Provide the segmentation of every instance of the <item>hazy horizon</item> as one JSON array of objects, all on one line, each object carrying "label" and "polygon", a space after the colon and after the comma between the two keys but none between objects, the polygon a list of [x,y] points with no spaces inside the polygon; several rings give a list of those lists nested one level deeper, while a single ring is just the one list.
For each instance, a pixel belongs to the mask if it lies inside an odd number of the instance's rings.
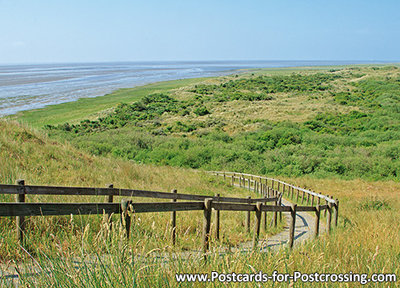
[{"label": "hazy horizon", "polygon": [[[306,59],[302,60],[296,59],[275,59],[271,60],[267,59],[234,59],[218,60],[208,59],[206,60],[130,60],[108,61],[107,60],[101,61],[87,61],[65,62],[20,62],[0,63],[0,66],[4,66],[43,65],[53,65],[72,64],[70,65],[79,64],[101,64],[136,63],[198,63],[214,63],[218,62],[222,63],[247,62],[313,62],[360,62],[354,65],[361,64],[381,64],[399,64],[400,60],[385,60],[375,59],[371,60],[343,59],[334,60],[326,59]],[[350,65],[348,64],[342,64],[345,65]]]},{"label": "hazy horizon", "polygon": [[290,0],[276,1],[265,1],[257,0],[249,2],[233,1],[161,1],[157,0],[139,1],[116,0],[111,3],[105,0],[93,1],[52,1],[40,0],[34,1],[20,0],[16,1],[0,0],[0,65],[17,64],[80,63],[157,61],[259,61],[263,59],[267,61],[322,61],[382,61],[397,62],[400,30],[400,18],[397,14],[400,9],[400,2],[393,0],[379,2],[371,0],[337,1],[330,2],[313,0],[301,1]]}]

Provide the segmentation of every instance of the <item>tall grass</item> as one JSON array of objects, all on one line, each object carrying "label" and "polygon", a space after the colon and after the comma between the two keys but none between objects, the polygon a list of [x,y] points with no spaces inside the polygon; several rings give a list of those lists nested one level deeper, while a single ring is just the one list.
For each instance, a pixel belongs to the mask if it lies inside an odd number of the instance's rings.
[{"label": "tall grass", "polygon": [[[0,158],[3,164],[0,168],[0,183],[13,184],[16,179],[25,179],[27,185],[55,185],[97,187],[105,187],[109,183],[113,183],[114,187],[161,191],[170,191],[177,188],[180,193],[245,197],[249,195],[256,198],[255,193],[237,190],[218,179],[200,172],[168,167],[160,167],[134,164],[128,161],[91,156],[78,150],[67,144],[61,144],[48,139],[42,135],[17,124],[1,121],[0,126],[0,143],[3,148],[0,152]],[[107,248],[120,245],[118,233],[110,233],[103,231],[105,226],[105,215],[97,215],[91,216],[75,215],[69,216],[27,217],[26,243],[29,251],[35,255],[42,251],[48,256],[67,251],[78,254],[82,249],[88,253],[105,253]],[[177,212],[177,243],[175,247],[171,247],[170,213],[156,213],[138,214],[134,216],[130,243],[131,249],[144,249],[148,251],[153,249],[180,250],[195,250],[201,247],[201,238],[203,217],[202,212]],[[221,236],[220,245],[235,246],[252,238],[244,226],[244,213],[228,213],[222,213]],[[4,261],[26,259],[27,255],[20,248],[15,238],[15,225],[13,217],[0,218],[0,259]],[[27,195],[26,202],[106,202],[105,196],[63,196]],[[5,202],[14,201],[14,195],[0,195],[0,201]],[[146,198],[133,198],[138,202],[151,202],[157,200]],[[115,215],[113,220],[115,229],[118,229],[119,218]],[[276,229],[269,229],[269,235],[278,232],[283,224]],[[108,242],[104,242],[104,234],[111,235]],[[114,202],[121,201],[121,197],[115,197]]]}]

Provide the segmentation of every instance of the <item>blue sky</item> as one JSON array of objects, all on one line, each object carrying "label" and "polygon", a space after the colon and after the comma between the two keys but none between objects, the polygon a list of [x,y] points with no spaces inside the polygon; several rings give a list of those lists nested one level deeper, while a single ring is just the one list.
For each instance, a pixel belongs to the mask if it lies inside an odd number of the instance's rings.
[{"label": "blue sky", "polygon": [[345,1],[309,0],[244,1],[206,0],[199,1],[183,0],[156,1],[100,0],[46,0],[0,0],[0,64],[17,63],[125,61],[184,60],[376,60],[399,61],[400,43],[400,0],[349,0]]}]

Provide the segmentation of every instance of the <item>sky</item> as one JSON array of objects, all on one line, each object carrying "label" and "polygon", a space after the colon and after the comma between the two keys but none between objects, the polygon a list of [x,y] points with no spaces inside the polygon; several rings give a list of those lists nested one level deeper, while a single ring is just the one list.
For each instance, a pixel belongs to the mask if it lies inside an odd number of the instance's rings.
[{"label": "sky", "polygon": [[0,0],[0,64],[29,63],[144,61],[268,60],[367,60],[400,61],[400,0],[395,0],[273,0],[245,0],[241,1],[231,0],[174,0],[162,1],[108,0]]}]

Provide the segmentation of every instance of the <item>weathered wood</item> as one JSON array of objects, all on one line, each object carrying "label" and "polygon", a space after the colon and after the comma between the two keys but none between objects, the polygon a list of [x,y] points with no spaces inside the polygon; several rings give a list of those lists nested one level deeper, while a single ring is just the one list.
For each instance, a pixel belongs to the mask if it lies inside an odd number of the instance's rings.
[{"label": "weathered wood", "polygon": [[73,214],[78,215],[99,214],[103,214],[103,212],[107,214],[115,213],[116,214],[121,213],[119,208],[120,204],[116,203],[1,203],[0,208],[0,217],[5,216],[45,216],[68,215]]},{"label": "weathered wood", "polygon": [[175,203],[171,202],[155,202],[153,203],[134,203],[132,206],[133,211],[136,213],[160,212],[183,211],[188,211],[203,210],[204,208],[203,202],[179,202]]},{"label": "weathered wood", "polygon": [[[111,213],[117,214],[120,213],[119,204],[117,203],[2,203],[0,206],[0,216],[38,216],[65,215],[76,214],[81,215]],[[203,202],[180,202],[176,203],[166,202],[157,202],[153,203],[132,203],[132,210],[136,213],[162,212],[181,211],[190,211],[203,210]],[[241,206],[246,204],[237,204]]]},{"label": "weathered wood", "polygon": [[[250,221],[251,213],[249,210],[246,214],[246,231],[249,232],[250,232],[250,225],[251,219]],[[251,198],[249,195],[248,197],[249,201]],[[247,202],[250,204],[251,202],[252,201]]]},{"label": "weathered wood", "polygon": [[123,229],[124,229],[126,238],[129,239],[130,235],[131,220],[130,211],[130,207],[132,203],[132,201],[131,200],[123,199],[121,201],[121,221]]},{"label": "weathered wood", "polygon": [[[282,205],[282,193],[279,193],[278,202],[278,206],[281,207]],[[282,211],[279,211],[279,221],[282,222]]]},{"label": "weathered wood", "polygon": [[[272,178],[262,177],[250,174],[243,174],[245,173],[241,174],[250,177],[260,177],[261,179],[265,179],[266,183],[269,180],[271,180],[271,187],[274,188],[274,183],[277,182],[286,185],[293,186],[293,189],[298,189],[298,190],[314,196],[317,197],[327,200],[327,202],[334,203],[334,200],[327,197],[327,196],[313,192],[304,188],[297,187],[289,184],[282,181],[277,180]],[[234,172],[227,172],[225,173],[231,174]],[[213,172],[214,174],[216,173],[214,172]]]},{"label": "weathered wood", "polygon": [[297,195],[296,202],[300,201],[299,200],[299,194],[300,192],[298,188],[297,190]]},{"label": "weathered wood", "polygon": [[321,211],[324,210],[328,209],[328,205],[324,204],[326,205],[320,205],[320,209]]},{"label": "weathered wood", "polygon": [[[324,215],[326,218],[327,212],[327,210],[324,211]],[[327,206],[329,202],[325,199],[326,204]],[[329,197],[329,195],[326,196]]]},{"label": "weathered wood", "polygon": [[312,195],[312,199],[311,206],[314,206],[314,195]]},{"label": "weathered wood", "polygon": [[[16,185],[0,185],[0,194],[23,194],[46,195],[82,195],[105,196],[115,196],[138,197],[150,198],[165,199],[191,200],[196,201],[203,201],[208,198],[212,198],[212,197],[204,195],[183,194],[163,192],[140,190],[128,189],[106,188],[73,187],[43,186],[31,186],[25,185],[25,193],[21,192],[20,188]],[[220,202],[248,203],[247,199],[243,198],[229,197],[220,197]],[[263,201],[265,200],[261,198],[259,199],[253,199],[252,203]],[[274,201],[271,198],[270,201]]]},{"label": "weathered wood", "polygon": [[203,252],[205,253],[208,251],[209,247],[210,232],[211,226],[212,205],[213,202],[214,201],[210,198],[204,201],[204,211],[203,230]]},{"label": "weathered wood", "polygon": [[331,231],[331,227],[332,211],[332,203],[328,203],[327,216],[327,228],[329,234]]},{"label": "weathered wood", "polygon": [[[275,229],[277,227],[277,223],[278,217],[277,211],[278,210],[274,211],[273,216],[273,221]],[[277,208],[278,206],[278,198],[274,203]],[[273,193],[275,194],[275,192],[273,189]]]},{"label": "weathered wood", "polygon": [[[176,241],[176,211],[172,211],[171,214],[171,235],[172,245],[175,245]],[[177,192],[176,188],[171,191],[176,194]],[[177,202],[177,199],[172,199],[171,201],[175,203]]]},{"label": "weathered wood", "polygon": [[[255,211],[255,208],[256,209],[254,204],[247,204],[227,203],[219,203],[213,202],[213,207],[215,210],[228,211],[244,211],[246,212],[251,211]],[[281,211],[284,212],[288,212],[290,211],[290,207],[286,206],[263,205],[262,208],[263,212],[277,212]],[[192,203],[194,202],[189,202]]]},{"label": "weathered wood", "polygon": [[234,186],[234,182],[235,176],[232,176],[231,185]]},{"label": "weathered wood", "polygon": [[303,204],[304,200],[305,192],[303,190],[302,199],[301,203]]},{"label": "weathered wood", "polygon": [[314,238],[318,237],[319,233],[320,219],[320,206],[321,205],[317,204],[315,212],[316,217],[315,221],[314,234]]},{"label": "weathered wood", "polygon": [[[219,240],[220,238],[220,210],[216,210],[216,220],[215,218],[216,226],[216,239]],[[218,194],[216,195],[217,199],[217,203],[219,203],[219,200],[220,194]]]},{"label": "weathered wood", "polygon": [[[23,216],[17,216],[16,219],[16,231],[17,235],[16,235],[18,240],[21,245],[24,245],[25,224],[25,217]],[[25,201],[25,190],[24,185],[25,187],[25,181],[21,179],[16,181],[19,190],[19,194],[17,194],[15,198],[17,203],[24,203]]]},{"label": "weathered wood", "polygon": [[310,194],[307,193],[307,206],[309,204],[310,200]]},{"label": "weathered wood", "polygon": [[291,212],[290,210],[291,216],[291,220],[289,228],[289,236],[288,245],[291,250],[293,248],[294,240],[295,225],[296,219],[296,210],[297,206],[296,204],[292,204],[291,207]]},{"label": "weathered wood", "polygon": [[269,205],[263,205],[262,207],[262,211],[269,212],[290,212],[290,208],[289,206]]},{"label": "weathered wood", "polygon": [[335,229],[338,225],[338,217],[339,211],[338,213],[339,207],[339,201],[337,198],[335,201],[334,208],[335,206],[334,217],[334,223]]},{"label": "weathered wood", "polygon": [[263,221],[263,225],[262,225],[264,228],[264,232],[267,233],[267,211],[265,211],[264,214]]},{"label": "weathered wood", "polygon": [[[112,218],[112,214],[107,213],[106,216],[107,218],[108,232],[109,237],[111,237],[112,225],[113,227]],[[108,195],[107,203],[113,203],[113,195]],[[107,188],[113,188],[113,184],[109,184],[108,183]]]},{"label": "weathered wood", "polygon": [[253,250],[257,247],[260,231],[261,218],[262,210],[262,204],[263,203],[259,202],[257,203],[256,204],[255,218],[254,233],[253,237],[252,248]]},{"label": "weathered wood", "polygon": [[232,203],[225,203],[219,202],[221,203],[213,202],[213,208],[218,211],[218,210],[225,211],[246,211],[244,212],[251,211],[255,211],[255,206],[254,204],[250,204]]},{"label": "weathered wood", "polygon": [[297,206],[297,211],[300,212],[313,212],[317,209],[315,207],[311,206]]}]

